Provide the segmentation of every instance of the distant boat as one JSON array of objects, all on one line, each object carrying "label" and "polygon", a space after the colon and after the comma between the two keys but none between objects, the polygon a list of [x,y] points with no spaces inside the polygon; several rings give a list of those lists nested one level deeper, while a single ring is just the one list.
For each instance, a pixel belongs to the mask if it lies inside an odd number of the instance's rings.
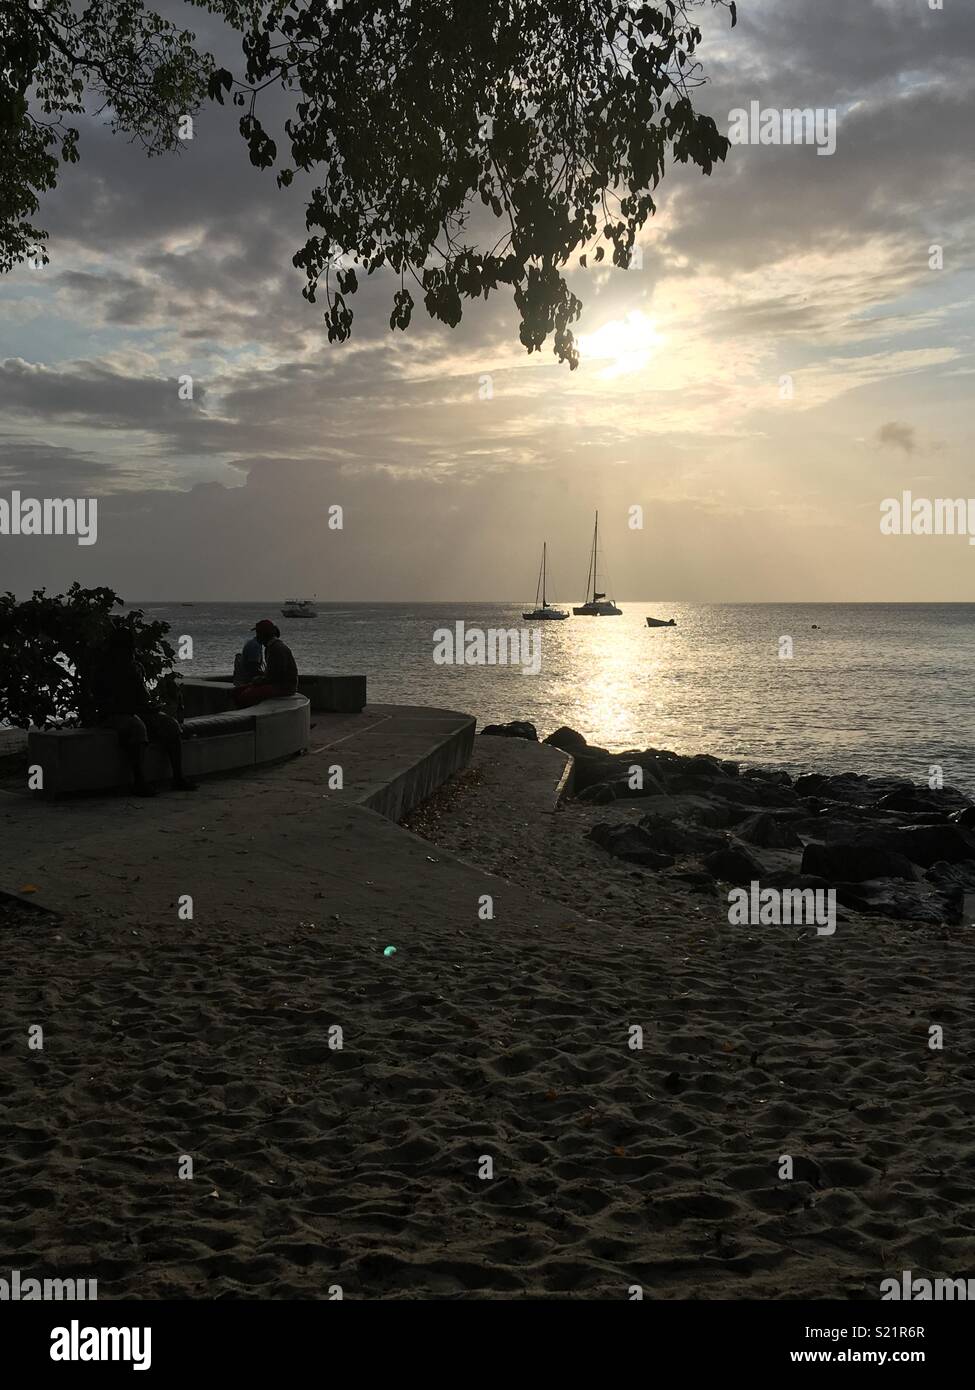
[{"label": "distant boat", "polygon": [[652,628],[663,627],[669,627],[676,626],[676,620],[672,618],[669,620],[662,620],[648,616],[646,619],[647,626]]},{"label": "distant boat", "polygon": [[319,615],[310,600],[289,599],[285,601],[285,606],[280,610],[282,615],[287,618],[315,618]]},{"label": "distant boat", "polygon": [[[543,554],[536,591],[535,609],[530,612],[523,612],[523,620],[566,620],[570,615],[565,611],[547,603],[546,590],[546,556],[547,546],[543,542]],[[539,596],[541,596],[541,604],[539,607]]]},{"label": "distant boat", "polygon": [[598,510],[595,519],[594,536],[586,589],[586,602],[582,605],[573,608],[573,613],[578,616],[613,616],[622,615],[622,610],[616,606],[613,600],[607,600],[605,593],[598,591]]}]

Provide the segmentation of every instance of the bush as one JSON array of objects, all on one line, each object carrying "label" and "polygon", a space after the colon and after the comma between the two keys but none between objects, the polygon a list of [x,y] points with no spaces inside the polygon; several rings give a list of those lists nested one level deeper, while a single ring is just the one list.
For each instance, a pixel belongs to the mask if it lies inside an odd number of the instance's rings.
[{"label": "bush", "polygon": [[71,727],[97,722],[90,677],[114,626],[132,630],[136,659],[161,705],[179,706],[179,677],[171,670],[176,652],[165,638],[170,626],[163,622],[145,622],[141,609],[117,616],[111,612],[124,601],[109,588],[84,589],[75,582],[65,595],[48,596],[43,589],[35,590],[31,598],[18,604],[12,592],[0,596],[0,720],[23,728],[60,726]]}]

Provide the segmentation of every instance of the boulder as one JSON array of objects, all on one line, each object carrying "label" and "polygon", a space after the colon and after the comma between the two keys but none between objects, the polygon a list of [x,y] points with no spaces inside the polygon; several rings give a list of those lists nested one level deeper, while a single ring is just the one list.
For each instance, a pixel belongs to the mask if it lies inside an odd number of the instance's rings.
[{"label": "boulder", "polygon": [[868,784],[869,780],[865,775],[848,772],[825,778],[825,785],[813,794],[823,794],[826,799],[844,803],[848,805],[865,805],[870,803],[874,796]]},{"label": "boulder", "polygon": [[717,879],[735,884],[747,884],[755,880],[761,880],[764,873],[764,867],[743,845],[732,843],[707,855],[703,860],[703,867]]},{"label": "boulder", "polygon": [[760,767],[747,767],[741,774],[744,779],[761,781],[772,785],[792,787],[792,779],[789,773],[783,770]]},{"label": "boulder", "polygon": [[879,839],[870,840],[864,837],[858,840],[823,844],[811,843],[806,845],[802,858],[801,873],[820,876],[833,882],[844,881],[855,883],[882,878],[918,879],[919,875],[913,864],[904,856],[891,849],[888,844]]},{"label": "boulder", "polygon": [[718,832],[689,825],[651,813],[641,818],[639,825],[649,835],[654,848],[679,856],[699,855],[725,848],[729,842],[727,835]]},{"label": "boulder", "polygon": [[543,742],[556,747],[574,757],[586,752],[588,748],[586,739],[579,733],[565,726],[561,726],[545,738]]},{"label": "boulder", "polygon": [[939,808],[935,797],[910,783],[906,783],[880,796],[874,804],[877,810],[910,813],[937,812]]},{"label": "boulder", "polygon": [[583,804],[606,805],[616,800],[616,794],[614,784],[607,782],[600,782],[589,785],[579,792],[576,799]]},{"label": "boulder", "polygon": [[585,789],[598,783],[613,783],[621,779],[625,769],[613,756],[603,753],[593,756],[587,753],[582,755],[574,755],[573,786],[576,796]]},{"label": "boulder", "polygon": [[535,726],[528,721],[512,721],[505,724],[492,724],[484,727],[481,731],[481,736],[495,736],[517,738],[533,741],[537,741],[538,737]]},{"label": "boulder", "polygon": [[727,779],[721,786],[712,788],[713,793],[727,801],[756,810],[765,809],[775,809],[798,806],[798,799],[793,788],[756,779],[747,779],[743,777],[739,779]]},{"label": "boulder", "polygon": [[687,869],[676,870],[668,875],[667,882],[673,882],[685,886],[695,893],[713,894],[717,886],[716,882],[712,875],[702,870]]},{"label": "boulder", "polygon": [[899,828],[893,832],[885,832],[885,838],[897,852],[901,853],[914,863],[929,867],[939,861],[954,863],[975,859],[975,834],[960,825],[949,822],[944,824],[907,826]]},{"label": "boulder", "polygon": [[925,871],[924,879],[939,888],[948,891],[961,888],[963,892],[975,892],[975,862],[965,861],[958,863],[950,863],[943,861],[938,861]]},{"label": "boulder", "polygon": [[675,861],[672,855],[661,852],[654,847],[649,835],[638,826],[599,823],[591,828],[587,836],[612,856],[643,867],[656,870],[671,867]]},{"label": "boulder", "polygon": [[806,773],[798,775],[793,786],[800,797],[819,797],[826,790],[829,778],[825,775],[818,773]]},{"label": "boulder", "polygon": [[803,843],[794,827],[794,819],[788,812],[780,816],[767,812],[759,812],[741,823],[736,832],[740,838],[748,843],[761,847],[777,849],[786,849],[801,848]]}]

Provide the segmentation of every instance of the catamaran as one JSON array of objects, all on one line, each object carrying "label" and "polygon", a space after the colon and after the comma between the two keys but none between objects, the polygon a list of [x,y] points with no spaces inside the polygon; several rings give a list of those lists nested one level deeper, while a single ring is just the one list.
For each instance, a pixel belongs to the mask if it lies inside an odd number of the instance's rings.
[{"label": "catamaran", "polygon": [[[535,609],[530,612],[523,612],[523,620],[565,620],[570,616],[567,612],[555,606],[548,604],[546,594],[546,557],[547,545],[543,542],[543,554],[536,591]],[[541,596],[541,604],[539,607],[539,596]]]},{"label": "catamaran", "polygon": [[598,510],[595,519],[594,536],[586,589],[586,602],[582,605],[573,608],[573,613],[578,616],[613,616],[622,615],[622,610],[616,606],[612,599],[607,599],[605,593],[598,591],[598,577],[597,573],[598,557]]}]

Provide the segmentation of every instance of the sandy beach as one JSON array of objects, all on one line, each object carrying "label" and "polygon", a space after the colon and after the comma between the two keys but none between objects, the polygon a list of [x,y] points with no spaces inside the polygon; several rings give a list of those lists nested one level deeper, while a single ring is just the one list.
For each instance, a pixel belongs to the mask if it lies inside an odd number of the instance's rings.
[{"label": "sandy beach", "polygon": [[[975,1268],[975,1231],[968,1197],[975,1090],[972,927],[909,923],[843,911],[831,938],[800,927],[728,927],[727,903],[691,884],[620,863],[585,837],[607,808],[555,801],[560,754],[516,739],[477,738],[472,765],[408,818],[431,852],[454,855],[559,907],[536,925],[448,910],[412,921],[404,882],[399,951],[383,956],[389,916],[301,917],[286,901],[255,919],[144,925],[121,909],[56,917],[13,904],[0,905],[5,967],[0,982],[0,1131],[7,1159],[0,1177],[0,1267],[97,1277],[100,1297],[356,1298],[629,1298],[637,1285],[647,1298],[872,1298],[901,1269],[959,1276]],[[25,1048],[27,1028],[45,1022],[44,1051]],[[181,1154],[194,1157],[193,1181],[176,1178]],[[612,807],[613,820],[641,814],[639,803]],[[930,1025],[944,1028],[943,1050],[928,1048]],[[793,1179],[779,1178],[782,1155],[793,1158]]]}]

